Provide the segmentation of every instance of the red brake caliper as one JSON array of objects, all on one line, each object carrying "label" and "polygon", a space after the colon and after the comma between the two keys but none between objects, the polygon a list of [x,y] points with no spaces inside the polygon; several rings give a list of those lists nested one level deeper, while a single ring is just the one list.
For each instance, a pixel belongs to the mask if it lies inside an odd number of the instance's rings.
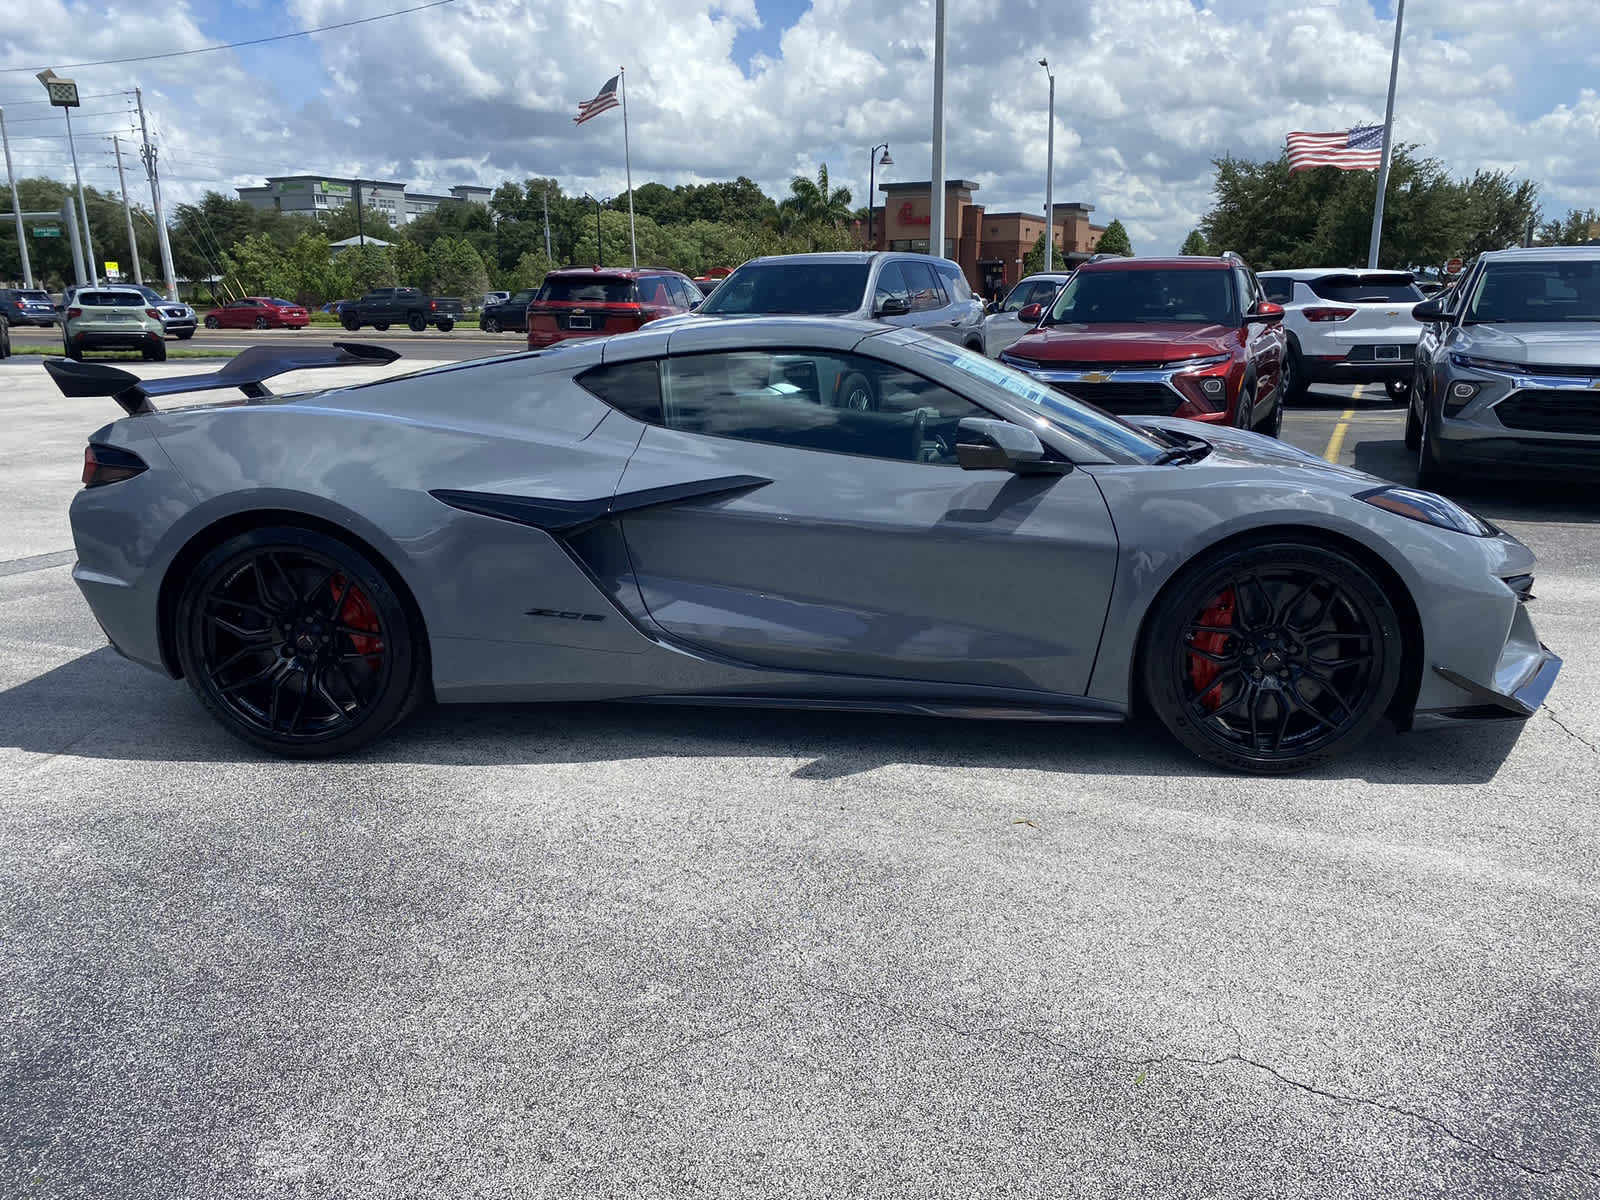
[{"label": "red brake caliper", "polygon": [[[351,628],[371,630],[376,635],[381,628],[377,616],[370,602],[361,589],[352,585],[336,618],[342,624]],[[382,652],[382,639],[376,636],[366,637],[351,634],[350,639],[356,653],[365,656],[372,656]],[[347,581],[342,575],[333,577],[330,584],[335,600],[344,592]]]},{"label": "red brake caliper", "polygon": [[[1190,654],[1188,658],[1190,681],[1205,708],[1216,709],[1222,703],[1221,690],[1211,688],[1222,669],[1220,665],[1197,654]],[[1196,623],[1202,626],[1217,628],[1232,628],[1235,597],[1232,588],[1224,588],[1203,612]],[[1201,632],[1193,635],[1188,643],[1199,650],[1215,655],[1223,655],[1230,635],[1222,632]]]}]

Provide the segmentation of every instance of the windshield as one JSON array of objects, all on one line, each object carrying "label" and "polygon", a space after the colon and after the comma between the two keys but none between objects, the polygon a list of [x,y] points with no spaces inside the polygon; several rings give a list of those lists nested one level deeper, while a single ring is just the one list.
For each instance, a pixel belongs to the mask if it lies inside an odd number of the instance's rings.
[{"label": "windshield", "polygon": [[637,299],[634,282],[630,278],[611,276],[572,278],[547,278],[537,294],[536,300],[563,303],[629,303]]},{"label": "windshield", "polygon": [[1236,325],[1238,321],[1231,284],[1232,272],[1222,269],[1120,269],[1112,270],[1080,270],[1064,285],[1043,324],[1079,323],[1088,324],[1179,323],[1210,325]]},{"label": "windshield", "polygon": [[40,290],[19,290],[14,294],[19,298],[34,301],[39,301],[47,303],[51,303],[51,298],[47,292]]},{"label": "windshield", "polygon": [[1422,294],[1416,286],[1412,276],[1405,273],[1344,273],[1327,276],[1311,281],[1308,285],[1315,295],[1324,300],[1342,303],[1358,303],[1365,302],[1414,304],[1422,299]]},{"label": "windshield", "polygon": [[1000,389],[1009,401],[1044,419],[1064,433],[1097,449],[1113,462],[1154,462],[1166,447],[1147,432],[1097,408],[1041,384],[1024,373],[977,353],[932,338],[917,344],[916,349],[951,366],[971,378]]},{"label": "windshield", "polygon": [[789,260],[745,264],[723,281],[697,312],[706,315],[791,314],[825,315],[854,312],[862,308],[870,268],[864,263],[810,262]]},{"label": "windshield", "polygon": [[1512,262],[1486,265],[1464,313],[1464,323],[1526,322],[1531,323],[1600,321],[1600,261]]}]

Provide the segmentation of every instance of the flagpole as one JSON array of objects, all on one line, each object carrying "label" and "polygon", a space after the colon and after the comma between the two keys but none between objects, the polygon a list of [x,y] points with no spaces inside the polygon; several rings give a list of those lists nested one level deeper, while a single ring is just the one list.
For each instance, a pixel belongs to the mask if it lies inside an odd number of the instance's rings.
[{"label": "flagpole", "polygon": [[1385,198],[1391,162],[1393,119],[1405,0],[1396,0],[1395,31],[1379,172],[1367,267],[1371,271],[1378,267]]},{"label": "flagpole", "polygon": [[621,93],[624,127],[625,153],[625,163],[627,179],[630,231],[630,249],[633,268],[637,269],[638,264],[635,234],[633,192],[631,182],[631,153],[629,147],[625,76],[625,68],[619,67],[619,84]]}]

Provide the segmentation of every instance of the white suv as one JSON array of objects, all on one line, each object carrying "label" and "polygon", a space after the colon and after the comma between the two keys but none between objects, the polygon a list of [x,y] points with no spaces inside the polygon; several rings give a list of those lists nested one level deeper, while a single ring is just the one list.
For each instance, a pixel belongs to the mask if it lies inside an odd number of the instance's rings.
[{"label": "white suv", "polygon": [[68,358],[81,361],[86,350],[137,350],[145,360],[166,361],[165,325],[161,313],[135,289],[112,287],[80,288],[66,297],[62,320],[64,351]]},{"label": "white suv", "polygon": [[1422,327],[1411,315],[1412,307],[1424,299],[1411,273],[1327,268],[1257,272],[1257,277],[1268,300],[1283,306],[1288,343],[1283,369],[1282,393],[1286,402],[1300,399],[1310,383],[1383,383],[1390,399],[1398,403],[1408,400],[1414,352]]}]

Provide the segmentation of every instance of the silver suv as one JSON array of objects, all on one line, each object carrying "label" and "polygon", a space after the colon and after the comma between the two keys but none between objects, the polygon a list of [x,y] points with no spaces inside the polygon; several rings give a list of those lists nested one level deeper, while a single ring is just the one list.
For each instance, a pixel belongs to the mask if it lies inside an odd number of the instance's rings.
[{"label": "silver suv", "polygon": [[1600,472],[1600,247],[1550,247],[1489,252],[1481,256],[1458,286],[1411,309],[1424,328],[1417,347],[1405,442],[1417,455],[1419,480],[1427,487],[1444,486],[1458,474],[1577,474],[1591,478]]},{"label": "silver suv", "polygon": [[733,271],[696,311],[696,316],[809,315],[866,319],[922,330],[982,354],[984,347],[984,305],[971,290],[959,266],[951,260],[910,252],[846,252],[784,255],[752,259]]}]

